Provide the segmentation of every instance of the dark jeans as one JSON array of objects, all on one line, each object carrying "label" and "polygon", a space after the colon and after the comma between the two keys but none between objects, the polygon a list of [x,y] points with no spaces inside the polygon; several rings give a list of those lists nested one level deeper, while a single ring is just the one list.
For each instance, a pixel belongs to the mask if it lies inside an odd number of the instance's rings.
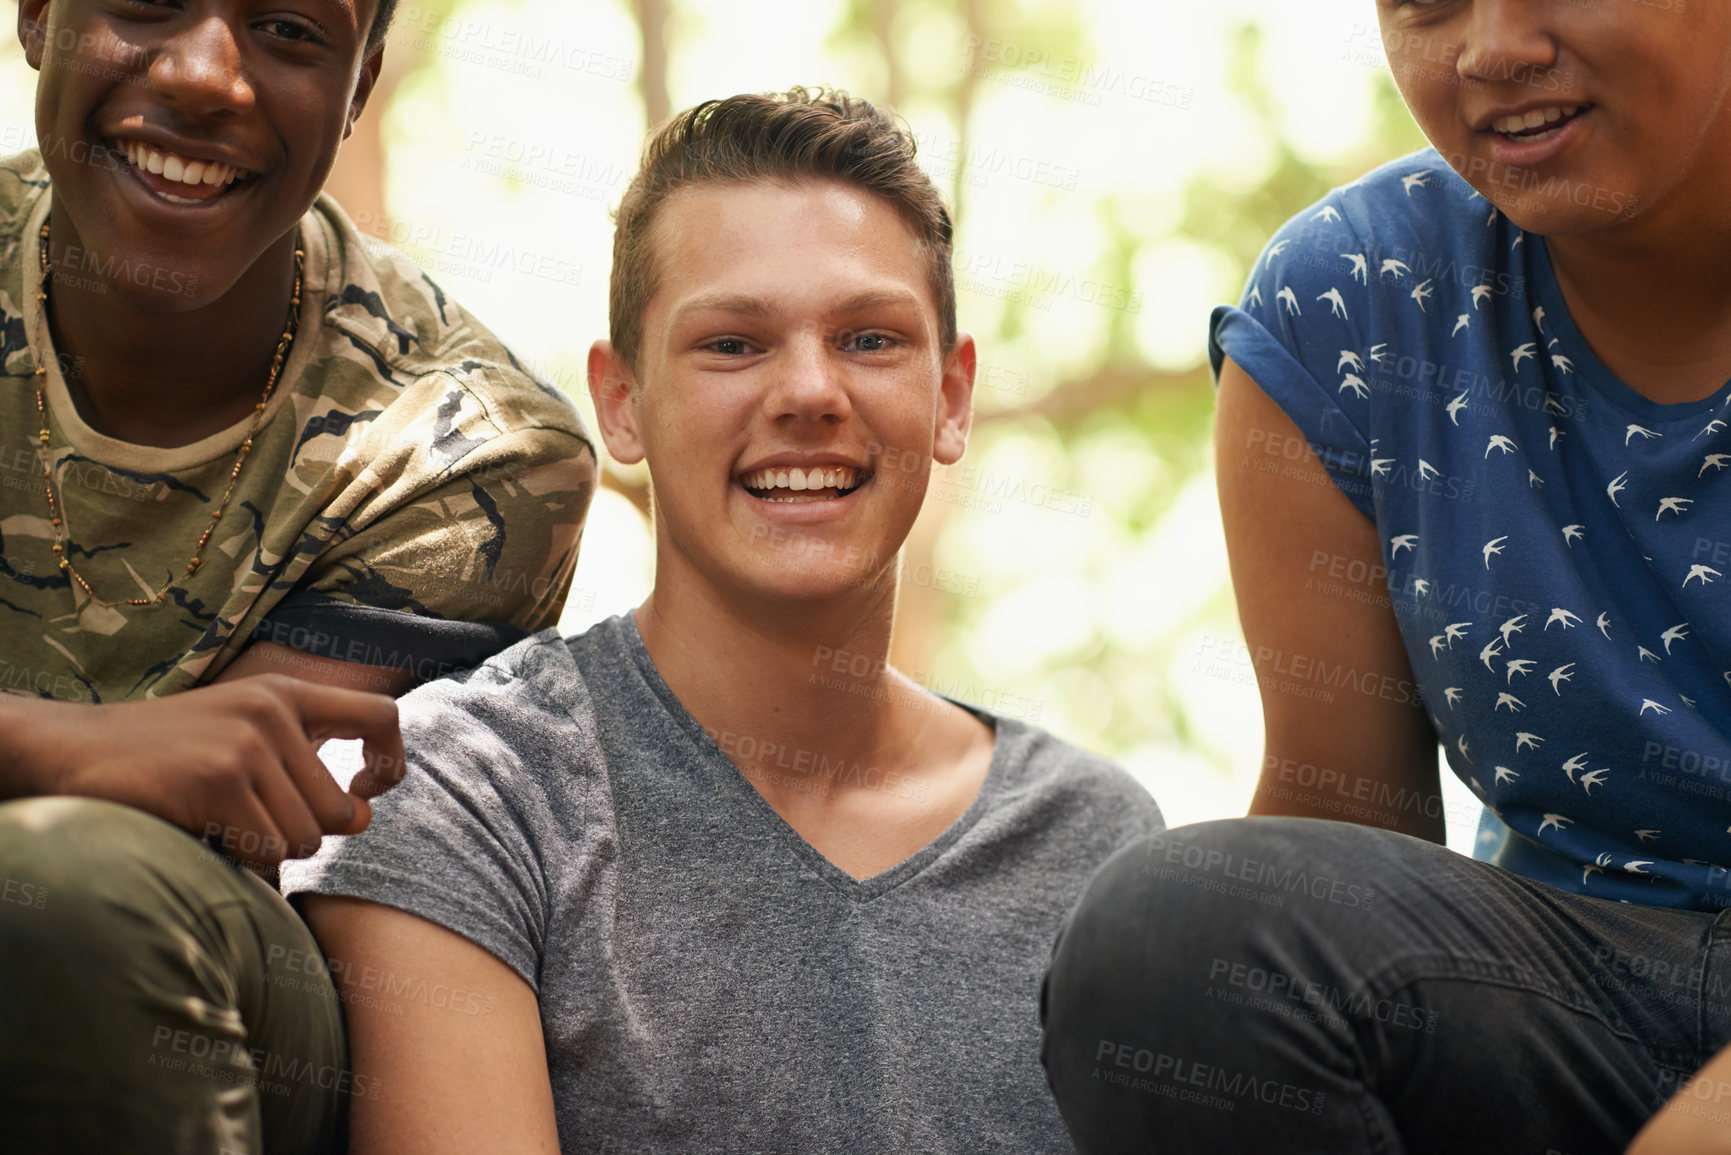
[{"label": "dark jeans", "polygon": [[[1406,836],[1344,823],[1262,818],[1197,824],[1144,839],[1117,853],[1092,880],[1061,936],[1042,992],[1043,1063],[1079,1151],[1336,1155],[1360,1152],[1454,1155],[1594,1155],[1621,1152],[1647,1118],[1731,1038],[1731,916],[1641,907],[1576,896]],[[1731,1126],[1731,1099],[1693,1103]]]},{"label": "dark jeans", "polygon": [[350,1089],[340,1005],[315,941],[286,902],[259,879],[221,860],[185,832],[128,807],[85,799],[39,798],[0,804],[0,1135],[6,1152],[99,1152],[269,1155],[336,1150],[342,1142],[344,1096]]}]

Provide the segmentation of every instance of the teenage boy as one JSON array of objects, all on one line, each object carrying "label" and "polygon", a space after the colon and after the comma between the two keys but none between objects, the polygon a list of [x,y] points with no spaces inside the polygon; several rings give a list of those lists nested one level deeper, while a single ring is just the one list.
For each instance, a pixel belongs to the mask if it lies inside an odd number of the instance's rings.
[{"label": "teenage boy", "polygon": [[[280,961],[317,948],[277,894],[204,848],[266,864],[313,849],[323,834],[364,828],[370,795],[402,773],[394,702],[383,693],[476,661],[557,618],[593,478],[593,457],[573,410],[405,260],[371,251],[333,202],[314,200],[379,71],[391,0],[306,0],[282,11],[240,0],[159,3],[23,0],[17,26],[29,63],[38,70],[39,151],[0,162],[0,688],[0,774],[0,882],[0,1111],[10,1150],[304,1150],[335,1134],[345,1074],[339,1008],[329,982],[284,981]],[[344,793],[316,759],[316,742],[333,734],[367,738],[373,773]]]},{"label": "teenage boy", "polygon": [[1069,1143],[1037,1066],[1037,986],[1057,925],[1086,878],[1113,848],[1162,825],[1155,802],[1118,767],[1021,723],[931,696],[888,665],[899,550],[920,508],[931,465],[960,459],[969,425],[976,346],[954,328],[950,217],[889,114],[843,94],[799,91],[705,103],[678,116],[652,139],[617,216],[609,341],[594,346],[588,370],[605,442],[621,461],[646,461],[654,484],[658,567],[645,604],[569,640],[542,633],[458,679],[422,688],[401,703],[410,772],[361,837],[338,839],[284,873],[350,992],[355,1073],[392,1091],[354,1102],[356,1152],[585,1151],[1066,1151]]}]

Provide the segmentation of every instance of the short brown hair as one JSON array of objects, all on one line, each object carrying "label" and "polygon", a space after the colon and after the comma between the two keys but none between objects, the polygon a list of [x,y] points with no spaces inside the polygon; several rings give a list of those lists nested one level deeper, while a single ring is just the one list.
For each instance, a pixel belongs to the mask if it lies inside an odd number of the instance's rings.
[{"label": "short brown hair", "polygon": [[617,213],[610,286],[610,339],[624,360],[635,367],[640,348],[644,310],[659,285],[651,234],[661,204],[682,187],[699,183],[833,179],[874,193],[895,208],[924,248],[928,263],[928,282],[936,305],[944,348],[952,347],[957,335],[951,254],[953,229],[950,213],[929,177],[916,165],[914,136],[886,110],[837,90],[796,88],[781,94],[747,94],[704,102],[673,117],[646,144],[640,169],[625,192]]}]

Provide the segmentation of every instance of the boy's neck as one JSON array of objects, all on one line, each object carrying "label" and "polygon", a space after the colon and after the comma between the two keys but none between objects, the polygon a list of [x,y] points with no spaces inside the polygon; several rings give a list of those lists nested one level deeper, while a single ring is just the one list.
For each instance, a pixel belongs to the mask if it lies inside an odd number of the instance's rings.
[{"label": "boy's neck", "polygon": [[856,879],[875,875],[915,853],[955,821],[974,800],[987,773],[994,745],[993,730],[969,713],[928,693],[888,665],[895,592],[892,570],[883,581],[817,606],[731,606],[711,588],[669,590],[659,574],[655,591],[634,616],[657,671],[680,701],[772,808],[818,851]]},{"label": "boy's neck", "polygon": [[49,322],[63,377],[81,418],[94,430],[121,441],[157,447],[177,447],[201,440],[248,418],[263,396],[273,356],[288,323],[294,271],[295,232],[276,241],[227,293],[206,305],[186,311],[151,310],[65,258],[80,241],[70,221],[57,211],[52,213],[52,258],[62,272],[49,286]]}]

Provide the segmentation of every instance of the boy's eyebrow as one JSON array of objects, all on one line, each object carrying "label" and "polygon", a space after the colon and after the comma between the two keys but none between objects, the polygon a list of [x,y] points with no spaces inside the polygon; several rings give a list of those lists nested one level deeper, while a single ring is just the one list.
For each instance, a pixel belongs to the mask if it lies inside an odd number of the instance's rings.
[{"label": "boy's eyebrow", "polygon": [[[775,311],[768,301],[751,295],[719,292],[698,295],[682,303],[673,314],[675,319],[691,313],[709,310],[754,316],[768,316]],[[866,290],[845,299],[832,306],[832,312],[851,313],[879,307],[918,306],[922,303],[918,295],[905,288]]]}]

